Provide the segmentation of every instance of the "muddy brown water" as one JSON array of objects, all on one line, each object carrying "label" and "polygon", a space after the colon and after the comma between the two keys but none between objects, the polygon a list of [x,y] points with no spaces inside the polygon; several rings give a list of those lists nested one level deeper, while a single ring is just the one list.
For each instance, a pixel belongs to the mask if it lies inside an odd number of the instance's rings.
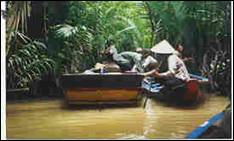
[{"label": "muddy brown water", "polygon": [[86,109],[74,108],[70,109],[64,106],[64,101],[60,99],[27,100],[23,101],[8,102],[6,108],[6,114],[7,118],[6,122],[7,128],[7,138],[10,139],[104,139],[152,139],[185,138],[186,135],[212,116],[222,111],[229,104],[229,100],[225,97],[210,95],[204,103],[196,107],[191,107],[187,108],[168,106],[162,103],[152,100],[148,100],[145,107],[140,106],[136,107],[127,107],[97,108]]}]

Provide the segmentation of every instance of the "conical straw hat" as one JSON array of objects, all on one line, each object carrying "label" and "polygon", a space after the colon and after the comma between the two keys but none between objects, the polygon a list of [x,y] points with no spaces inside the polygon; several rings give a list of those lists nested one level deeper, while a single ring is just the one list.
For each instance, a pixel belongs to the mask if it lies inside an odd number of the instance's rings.
[{"label": "conical straw hat", "polygon": [[176,51],[175,50],[172,46],[171,46],[169,42],[165,40],[164,40],[160,42],[153,47],[151,49],[152,52],[160,54],[170,54]]}]

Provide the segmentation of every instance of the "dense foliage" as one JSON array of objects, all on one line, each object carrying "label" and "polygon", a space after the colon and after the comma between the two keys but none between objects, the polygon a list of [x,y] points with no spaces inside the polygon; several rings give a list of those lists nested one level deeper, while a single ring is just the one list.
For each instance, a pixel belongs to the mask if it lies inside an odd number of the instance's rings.
[{"label": "dense foliage", "polygon": [[[224,62],[226,66],[230,65],[230,59],[231,17],[231,7],[229,1],[196,1],[192,2],[178,1],[157,1],[131,2],[111,1],[107,2],[101,1],[92,2],[76,1],[68,1],[54,2],[50,1],[38,2],[8,2],[7,7],[9,12],[7,22],[9,23],[7,29],[7,76],[9,79],[9,88],[18,87],[24,87],[37,76],[42,75],[49,71],[56,72],[56,74],[81,72],[88,68],[92,67],[96,62],[100,62],[104,59],[101,53],[109,40],[114,40],[118,51],[134,50],[139,47],[146,48],[150,48],[163,39],[167,39],[174,47],[178,44],[182,44],[189,55],[195,58],[195,64],[191,70],[206,76],[217,76],[218,66]],[[217,61],[217,55],[211,53],[213,48],[222,52],[225,57],[221,63]],[[34,28],[38,28],[41,32],[37,33],[40,37],[36,39],[32,33]],[[23,37],[29,36],[28,42],[15,42],[22,39],[18,36]],[[14,33],[19,33],[16,38]],[[42,21],[36,23],[36,19]],[[34,24],[27,24],[28,21]],[[227,67],[222,67],[225,71]],[[220,82],[220,77],[216,79]],[[30,29],[31,32],[26,32]],[[17,79],[17,81],[12,80]]]},{"label": "dense foliage", "polygon": [[6,35],[7,39],[6,50],[6,64],[7,74],[6,78],[7,84],[7,88],[11,88],[28,87],[30,82],[40,79],[42,75],[51,71],[54,65],[54,61],[47,56],[47,48],[44,43],[34,39],[31,39],[25,35],[28,29],[27,24],[28,17],[30,16],[30,6],[31,2],[26,1],[22,2],[15,1],[13,2],[8,2],[7,5],[8,14]]},{"label": "dense foliage", "polygon": [[27,37],[21,33],[17,32],[15,32],[13,36],[14,38],[12,39],[14,39],[11,43],[11,48],[8,53],[7,58],[7,87],[13,88],[27,86],[30,81],[34,81],[38,79],[40,79],[41,75],[45,73],[50,71],[53,67],[54,66],[54,62],[53,60],[48,58],[46,54],[46,46],[42,43],[38,41],[32,40]]}]

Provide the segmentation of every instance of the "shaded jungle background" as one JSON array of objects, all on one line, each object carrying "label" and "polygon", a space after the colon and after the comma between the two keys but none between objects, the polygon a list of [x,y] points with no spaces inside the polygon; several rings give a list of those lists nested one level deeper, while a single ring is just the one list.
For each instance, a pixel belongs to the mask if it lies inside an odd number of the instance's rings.
[{"label": "shaded jungle background", "polygon": [[184,56],[194,57],[194,61],[187,64],[190,73],[201,75],[210,79],[210,89],[216,91],[220,91],[221,94],[230,96],[231,90],[231,1],[198,1],[188,2],[182,1],[126,2],[115,2],[111,1],[107,2],[97,1],[98,2],[68,1],[8,1],[6,15],[7,24],[6,35],[7,42],[6,47],[6,70],[7,89],[30,88],[30,95],[47,94],[53,93],[58,94],[57,88],[59,87],[57,80],[62,73],[78,73],[94,66],[96,62],[102,62],[104,58],[101,53],[105,49],[107,41],[114,40],[118,51],[124,51],[129,50],[134,52],[137,47],[146,48],[150,48],[161,40],[166,39],[174,46],[181,43],[185,49]]}]

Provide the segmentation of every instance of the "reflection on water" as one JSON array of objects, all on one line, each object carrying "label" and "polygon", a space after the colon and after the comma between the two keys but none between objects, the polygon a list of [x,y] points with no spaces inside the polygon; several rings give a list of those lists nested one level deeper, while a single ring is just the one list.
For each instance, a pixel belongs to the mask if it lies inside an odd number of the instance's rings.
[{"label": "reflection on water", "polygon": [[149,99],[146,104],[145,108],[141,107],[121,108],[88,109],[87,110],[81,109],[68,109],[63,107],[63,100],[43,100],[19,102],[12,102],[7,104],[7,138],[59,138],[73,139],[78,138],[100,138],[123,139],[135,139],[158,138],[183,138],[190,132],[209,118],[224,109],[230,102],[224,97],[211,96],[205,103],[195,108],[186,108],[167,106]]}]

